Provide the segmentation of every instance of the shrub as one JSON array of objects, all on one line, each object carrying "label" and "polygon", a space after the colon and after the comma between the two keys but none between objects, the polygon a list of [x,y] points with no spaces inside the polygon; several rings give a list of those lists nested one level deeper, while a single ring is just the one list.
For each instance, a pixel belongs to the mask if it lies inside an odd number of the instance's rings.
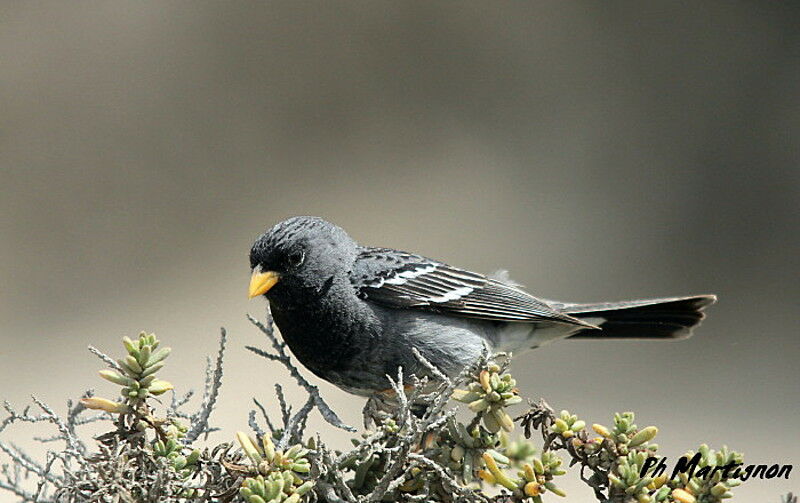
[{"label": "shrub", "polygon": [[[202,401],[195,412],[184,412],[193,394],[176,395],[172,384],[158,377],[171,352],[153,334],[141,333],[137,339],[123,338],[124,356],[117,360],[89,347],[107,366],[99,376],[118,386],[119,398],[106,400],[87,391],[78,403],[68,401],[66,415],[60,416],[35,397],[36,415],[29,406],[19,413],[6,401],[7,416],[0,424],[0,434],[16,423],[51,423],[56,429],[54,436],[38,439],[47,444],[61,444],[39,462],[12,444],[0,441],[0,450],[11,463],[3,465],[0,488],[23,502],[115,502],[136,503],[214,501],[258,503],[424,501],[461,502],[552,502],[567,495],[557,484],[569,466],[578,466],[583,481],[593,489],[598,502],[717,503],[730,497],[738,481],[719,472],[707,479],[683,476],[670,480],[643,469],[645,462],[655,456],[658,446],[652,442],[658,431],[654,426],[637,427],[633,412],[615,413],[612,426],[592,425],[565,410],[557,414],[542,400],[529,404],[529,410],[515,419],[524,430],[524,437],[514,437],[515,422],[508,408],[523,402],[504,355],[485,355],[457,379],[449,379],[417,353],[417,357],[431,377],[404,376],[402,369],[390,381],[393,392],[377,394],[364,407],[365,430],[354,438],[352,450],[332,451],[320,435],[306,436],[305,427],[309,414],[316,410],[332,426],[355,433],[355,429],[343,423],[293,363],[268,316],[265,323],[249,318],[268,340],[270,350],[247,347],[257,355],[282,364],[305,395],[304,404],[294,412],[281,387],[274,385],[281,418],[272,419],[257,400],[248,422],[252,431],[227,435],[231,442],[205,446],[207,434],[215,430],[209,421],[222,385],[226,333],[222,329],[218,356],[208,362]],[[741,462],[741,455],[725,448],[718,452],[701,445],[699,467]],[[79,432],[85,424],[105,424],[111,429],[90,443]],[[542,446],[538,450],[529,439],[535,430],[541,434]],[[466,422],[458,419],[459,404],[471,414]],[[164,406],[153,398],[170,392],[172,398]]]}]

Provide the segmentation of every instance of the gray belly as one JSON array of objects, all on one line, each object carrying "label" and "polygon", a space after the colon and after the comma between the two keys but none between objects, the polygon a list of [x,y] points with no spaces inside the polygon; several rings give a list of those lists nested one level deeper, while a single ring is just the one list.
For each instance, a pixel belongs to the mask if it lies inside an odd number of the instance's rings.
[{"label": "gray belly", "polygon": [[485,343],[492,347],[492,341],[497,330],[497,324],[480,320],[450,317],[421,311],[388,309],[376,305],[375,314],[381,322],[382,332],[359,350],[346,370],[335,371],[329,380],[346,391],[365,396],[375,391],[389,389],[388,375],[397,379],[398,367],[402,367],[404,376],[416,375],[420,377],[430,373],[415,357],[411,348],[416,348],[425,358],[448,376],[454,377],[479,357]]}]

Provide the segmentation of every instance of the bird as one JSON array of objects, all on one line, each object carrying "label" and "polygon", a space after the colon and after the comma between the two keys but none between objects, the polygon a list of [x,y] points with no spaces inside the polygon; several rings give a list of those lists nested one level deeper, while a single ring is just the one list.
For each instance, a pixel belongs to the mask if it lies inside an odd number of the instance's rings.
[{"label": "bird", "polygon": [[565,338],[616,339],[677,339],[687,337],[704,316],[703,309],[717,301],[715,294],[597,303],[569,303],[538,298],[511,280],[505,272],[486,276],[413,253],[393,249],[359,245],[344,229],[317,216],[296,216],[275,224],[256,239],[249,253],[251,271],[248,298],[266,297],[271,315],[285,343],[300,362],[315,375],[352,394],[368,397],[391,388],[388,376],[397,376],[399,367],[408,375],[435,377],[414,350],[443,374],[454,378],[481,356],[486,348],[496,352],[520,352]]}]

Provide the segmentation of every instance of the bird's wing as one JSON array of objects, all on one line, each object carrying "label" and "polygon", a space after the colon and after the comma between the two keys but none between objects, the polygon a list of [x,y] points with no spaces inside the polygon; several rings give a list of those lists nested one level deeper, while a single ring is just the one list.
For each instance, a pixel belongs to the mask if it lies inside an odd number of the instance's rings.
[{"label": "bird's wing", "polygon": [[593,326],[559,311],[545,302],[514,286],[492,279],[480,274],[453,267],[443,263],[410,253],[384,248],[364,248],[360,251],[350,275],[353,284],[361,298],[392,308],[413,308],[459,316],[490,320],[524,322],[554,321],[591,327]]}]

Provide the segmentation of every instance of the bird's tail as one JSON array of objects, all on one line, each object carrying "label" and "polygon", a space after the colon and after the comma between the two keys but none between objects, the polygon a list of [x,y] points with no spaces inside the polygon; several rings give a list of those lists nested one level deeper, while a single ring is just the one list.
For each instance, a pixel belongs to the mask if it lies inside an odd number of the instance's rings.
[{"label": "bird's tail", "polygon": [[570,338],[630,338],[653,339],[674,339],[690,337],[692,329],[704,318],[703,309],[716,301],[716,295],[697,295],[699,296],[662,298],[606,303],[583,304],[549,303],[564,313],[598,326],[602,330],[590,329],[583,329],[570,336]]}]

